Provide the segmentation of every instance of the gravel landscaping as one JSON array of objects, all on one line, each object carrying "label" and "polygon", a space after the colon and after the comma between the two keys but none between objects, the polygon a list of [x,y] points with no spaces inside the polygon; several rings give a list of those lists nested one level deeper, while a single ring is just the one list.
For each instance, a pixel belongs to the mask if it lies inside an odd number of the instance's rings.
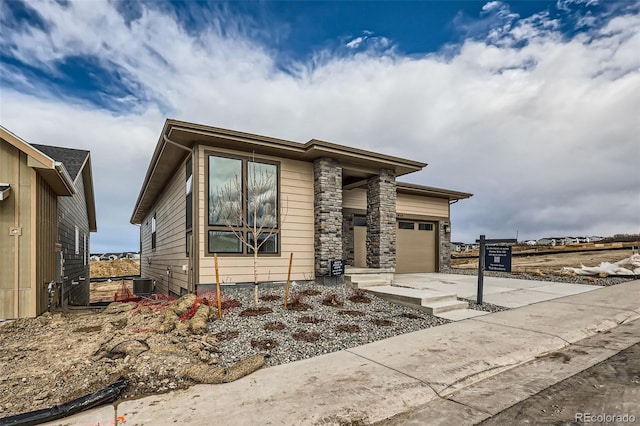
[{"label": "gravel landscaping", "polygon": [[485,302],[481,305],[476,303],[474,300],[458,297],[458,300],[468,302],[469,306],[468,309],[471,309],[480,311],[491,312],[489,313],[504,311],[508,310],[511,308],[496,305]]},{"label": "gravel landscaping", "polygon": [[311,283],[296,283],[291,286],[289,309],[283,307],[285,286],[273,286],[260,288],[260,308],[270,308],[273,312],[254,316],[242,316],[243,310],[253,308],[253,288],[223,288],[224,295],[240,302],[242,306],[234,309],[221,320],[216,320],[211,323],[209,330],[220,342],[224,348],[218,364],[224,366],[255,353],[266,354],[266,366],[272,366],[304,359],[353,347],[394,336],[448,323],[449,321],[413,309],[392,304],[378,297],[343,286],[322,286]]}]

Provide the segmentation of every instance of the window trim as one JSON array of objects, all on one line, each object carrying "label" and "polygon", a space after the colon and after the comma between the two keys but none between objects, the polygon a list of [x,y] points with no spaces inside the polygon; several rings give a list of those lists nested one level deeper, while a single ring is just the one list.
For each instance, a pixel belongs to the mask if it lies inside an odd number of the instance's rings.
[{"label": "window trim", "polygon": [[[248,170],[248,163],[253,162],[272,165],[276,167],[275,174],[277,195],[276,197],[277,203],[276,220],[277,226],[274,231],[277,236],[277,253],[257,253],[261,257],[281,257],[281,235],[282,231],[281,200],[281,162],[273,159],[256,156],[252,156],[207,150],[204,151],[206,172],[205,179],[205,201],[207,206],[205,210],[206,217],[204,231],[206,238],[206,244],[205,257],[213,257],[215,253],[219,256],[246,257],[253,257],[253,254],[245,244],[241,242],[241,253],[231,252],[211,252],[209,242],[209,231],[226,231],[231,232],[232,228],[224,225],[209,225],[209,219],[210,201],[209,197],[210,189],[210,157],[218,157],[239,160],[241,161],[242,185],[243,196],[241,201],[242,203],[242,213],[244,218],[248,214],[245,200],[248,200],[247,188]],[[253,232],[253,228],[247,226],[237,230],[243,233]]]},{"label": "window trim", "polygon": [[193,156],[189,156],[186,161],[185,166],[185,253],[187,258],[190,257],[191,247],[191,240],[193,236],[194,196],[193,198],[194,188],[193,165]]},{"label": "window trim", "polygon": [[78,255],[80,254],[79,245],[80,247],[80,237],[79,228],[76,224],[75,229],[75,254]]},{"label": "window trim", "polygon": [[157,245],[157,224],[156,213],[155,211],[153,215],[151,218],[151,250],[155,252]]}]

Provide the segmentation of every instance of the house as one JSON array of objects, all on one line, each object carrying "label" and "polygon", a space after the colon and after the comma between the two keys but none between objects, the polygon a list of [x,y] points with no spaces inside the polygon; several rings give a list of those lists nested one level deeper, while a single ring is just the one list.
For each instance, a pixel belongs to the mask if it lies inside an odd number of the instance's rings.
[{"label": "house", "polygon": [[57,295],[52,301],[54,305],[77,304],[89,304],[89,256],[90,232],[96,232],[96,217],[90,156],[89,151],[30,144],[4,128],[0,126],[0,186],[6,188],[0,201],[0,230],[4,230],[0,237],[0,300],[0,318],[33,317],[45,312],[49,304],[48,289],[51,282]]},{"label": "house", "polygon": [[[293,252],[292,279],[324,281],[330,274],[330,260],[342,259],[350,266],[383,269],[397,273],[447,270],[450,265],[450,203],[472,196],[467,193],[400,182],[396,178],[421,170],[427,165],[418,161],[400,158],[317,140],[300,143],[168,119],[161,133],[131,217],[131,223],[140,226],[141,277],[154,279],[158,292],[182,294],[216,282],[214,254],[218,255],[220,281],[227,283],[253,282],[253,253],[236,238],[235,232],[249,239],[254,239],[248,226],[233,227],[218,218],[217,208],[220,204],[220,191],[238,178],[242,181],[245,194],[253,190],[248,174],[253,170],[267,171],[274,178],[260,189],[270,196],[260,209],[258,220],[274,223],[275,233],[257,237],[265,243],[258,252],[259,281],[282,281],[287,279],[289,254]],[[230,198],[238,210],[248,215],[248,203],[236,193]]]}]

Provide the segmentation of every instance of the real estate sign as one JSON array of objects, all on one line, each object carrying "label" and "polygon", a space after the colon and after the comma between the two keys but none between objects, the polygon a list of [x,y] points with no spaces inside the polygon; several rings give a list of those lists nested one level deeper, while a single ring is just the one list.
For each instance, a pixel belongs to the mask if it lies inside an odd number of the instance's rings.
[{"label": "real estate sign", "polygon": [[344,259],[333,259],[331,260],[330,261],[329,276],[332,277],[340,276],[344,275],[345,271],[345,264]]},{"label": "real estate sign", "polygon": [[490,271],[511,272],[512,256],[512,246],[493,246],[487,245],[485,250],[485,269]]}]

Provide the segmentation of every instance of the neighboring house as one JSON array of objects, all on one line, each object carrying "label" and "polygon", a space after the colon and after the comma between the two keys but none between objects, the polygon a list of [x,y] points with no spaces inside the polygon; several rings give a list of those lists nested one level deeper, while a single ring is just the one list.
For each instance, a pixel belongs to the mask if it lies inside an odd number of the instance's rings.
[{"label": "neighboring house", "polygon": [[[329,275],[330,259],[344,259],[350,266],[391,269],[398,273],[440,271],[450,267],[450,203],[470,197],[468,193],[398,182],[395,178],[423,169],[425,163],[315,140],[304,144],[168,119],[160,135],[130,221],[140,226],[141,250],[141,277],[155,279],[158,292],[180,294],[196,290],[197,286],[216,283],[216,274],[213,256],[218,253],[220,280],[229,283],[253,282],[253,255],[216,216],[212,206],[219,190],[237,176],[246,180],[247,171],[256,167],[271,171],[275,177],[268,189],[277,213],[267,216],[277,224],[277,230],[259,252],[258,263],[259,281],[286,281],[290,254],[293,253],[292,280],[316,279],[321,282]],[[249,228],[238,230],[252,238]],[[247,211],[247,206],[238,204],[238,208]]]},{"label": "neighboring house", "polygon": [[70,149],[30,144],[0,126],[0,187],[9,187],[0,200],[0,244],[0,318],[33,317],[45,312],[48,306],[48,285],[55,282],[58,298],[52,302],[57,305],[70,303],[87,304],[89,292],[89,276],[88,261],[89,233],[96,230],[95,209],[89,152]]}]

